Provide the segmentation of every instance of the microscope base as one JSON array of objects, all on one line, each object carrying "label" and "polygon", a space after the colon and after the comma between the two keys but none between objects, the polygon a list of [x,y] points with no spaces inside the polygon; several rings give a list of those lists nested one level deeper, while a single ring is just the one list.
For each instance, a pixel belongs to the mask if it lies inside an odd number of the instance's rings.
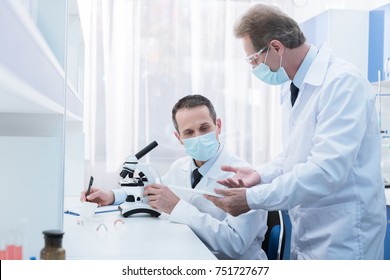
[{"label": "microscope base", "polygon": [[161,215],[161,212],[157,211],[157,210],[152,208],[150,205],[143,203],[126,202],[121,204],[118,208],[123,216],[126,217],[130,216],[134,214],[144,213],[149,214],[153,217],[157,217]]}]

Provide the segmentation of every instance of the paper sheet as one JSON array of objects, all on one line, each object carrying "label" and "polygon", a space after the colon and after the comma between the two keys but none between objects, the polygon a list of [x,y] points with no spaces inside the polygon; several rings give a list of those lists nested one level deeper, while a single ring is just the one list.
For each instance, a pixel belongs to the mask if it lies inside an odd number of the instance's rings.
[{"label": "paper sheet", "polygon": [[[110,212],[119,211],[118,206],[119,205],[110,205],[106,206],[102,206],[97,208],[95,212],[95,214],[100,214]],[[67,214],[78,216],[80,216],[80,210],[81,204],[79,205],[72,206],[68,207],[65,207],[64,213]]]},{"label": "paper sheet", "polygon": [[223,196],[214,192],[203,190],[198,189],[186,188],[178,186],[172,185],[168,185],[168,189],[169,188],[173,190],[176,190],[185,191],[201,195],[205,194],[217,197],[223,197]]}]

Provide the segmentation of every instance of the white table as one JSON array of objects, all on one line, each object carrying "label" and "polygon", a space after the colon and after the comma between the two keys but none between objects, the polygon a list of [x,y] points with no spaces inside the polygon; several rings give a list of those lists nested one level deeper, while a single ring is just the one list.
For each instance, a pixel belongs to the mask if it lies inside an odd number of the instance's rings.
[{"label": "white table", "polygon": [[128,259],[135,259],[139,260],[150,259],[180,260],[193,259],[199,260],[206,259],[217,259],[187,225],[179,224],[168,221],[164,215],[154,218],[148,215],[140,214],[126,218],[120,215],[120,212],[112,212],[97,215],[93,218],[83,220],[82,217],[65,214],[64,221],[64,229],[65,233],[63,241],[63,246],[66,250],[66,259],[88,259],[92,260],[101,259],[121,260]]}]

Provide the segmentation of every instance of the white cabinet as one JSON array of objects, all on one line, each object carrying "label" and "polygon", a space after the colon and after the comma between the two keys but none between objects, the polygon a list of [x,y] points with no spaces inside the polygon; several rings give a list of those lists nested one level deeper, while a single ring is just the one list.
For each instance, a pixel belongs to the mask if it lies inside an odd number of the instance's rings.
[{"label": "white cabinet", "polygon": [[390,11],[390,4],[381,7],[374,10],[370,11],[370,22],[369,53],[369,65],[368,77],[371,82],[376,82],[379,80],[383,81],[386,80],[390,80]]},{"label": "white cabinet", "polygon": [[369,17],[369,11],[340,10],[327,10],[312,18],[300,24],[309,44],[315,44],[317,47],[326,44],[333,50],[333,54],[345,60],[350,62],[359,68],[363,75],[367,75],[368,61],[368,39]]},{"label": "white cabinet", "polygon": [[[60,54],[66,54],[66,25],[68,15],[66,0],[56,0],[55,17],[51,17],[49,25],[57,27],[45,33],[38,25],[45,26],[44,9],[40,9],[49,2],[42,0],[23,1],[35,9],[37,18],[32,17],[25,5],[15,0],[0,0],[0,173],[0,251],[8,244],[18,244],[22,242],[24,260],[33,257],[39,258],[39,253],[44,244],[42,231],[48,229],[63,229],[63,213],[64,183],[67,177],[73,178],[72,174],[66,170],[66,159],[70,158],[78,164],[83,160],[82,148],[83,144],[82,127],[83,105],[82,99],[67,80],[65,57]],[[65,145],[70,141],[67,135],[68,130],[77,147]],[[71,181],[82,186],[82,181]],[[80,178],[80,169],[75,178]],[[49,38],[54,39],[49,44]]]},{"label": "white cabinet", "polygon": [[369,44],[368,77],[373,84],[374,90],[377,95],[376,103],[378,112],[380,128],[382,135],[382,163],[381,161],[382,172],[386,185],[390,185],[390,35],[390,3],[374,10],[370,11],[370,29]]},{"label": "white cabinet", "polygon": [[386,185],[390,185],[390,81],[382,81],[373,84],[374,93],[377,95],[376,100],[376,105],[378,116],[379,124],[381,132],[382,137],[381,148],[382,155],[381,164],[383,178]]}]

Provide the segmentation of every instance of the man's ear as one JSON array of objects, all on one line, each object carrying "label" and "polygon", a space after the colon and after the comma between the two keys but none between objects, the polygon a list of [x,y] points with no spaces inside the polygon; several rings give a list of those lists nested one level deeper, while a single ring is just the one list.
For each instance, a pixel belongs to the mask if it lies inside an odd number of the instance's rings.
[{"label": "man's ear", "polygon": [[217,118],[216,121],[217,131],[217,135],[218,137],[221,132],[222,128],[222,122],[220,118]]},{"label": "man's ear", "polygon": [[282,56],[284,54],[285,48],[283,44],[278,40],[275,39],[271,41],[269,45],[270,45],[270,49],[271,49],[276,52],[279,56]]},{"label": "man's ear", "polygon": [[174,134],[181,144],[182,145],[184,145],[184,143],[183,143],[179,134],[175,129]]}]

